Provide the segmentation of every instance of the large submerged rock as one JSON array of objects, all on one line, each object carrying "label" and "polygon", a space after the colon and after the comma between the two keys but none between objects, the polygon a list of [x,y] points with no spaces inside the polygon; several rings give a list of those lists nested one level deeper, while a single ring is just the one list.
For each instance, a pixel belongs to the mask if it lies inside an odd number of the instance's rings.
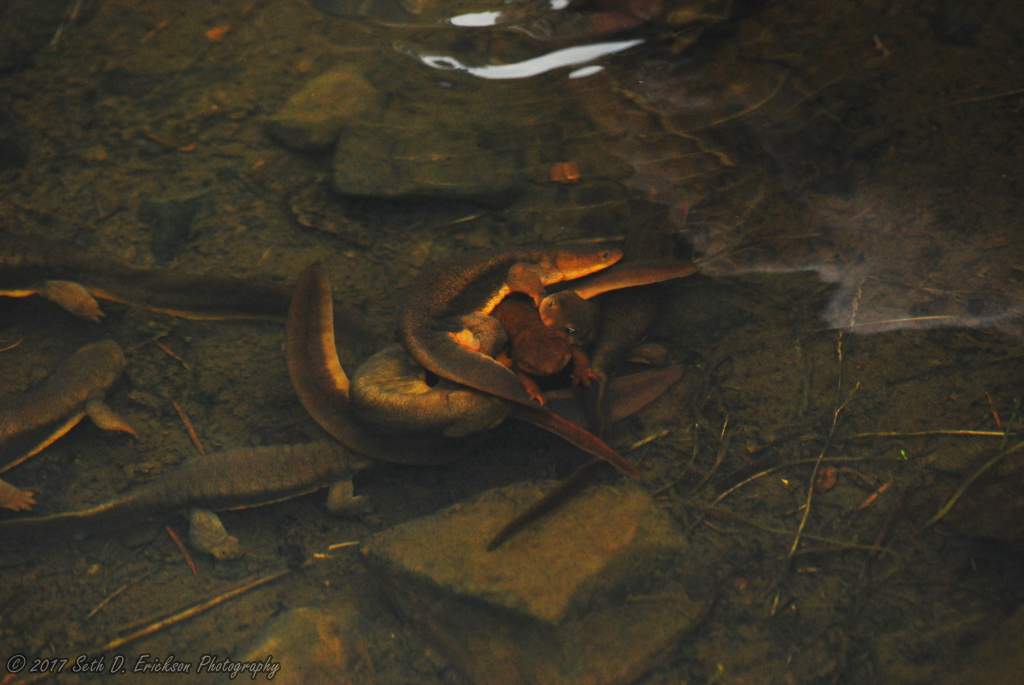
[{"label": "large submerged rock", "polygon": [[666,513],[641,489],[629,485],[590,488],[547,518],[525,530],[494,552],[487,552],[486,543],[502,525],[537,499],[543,490],[533,485],[519,485],[488,492],[472,503],[456,505],[436,515],[412,521],[377,535],[364,546],[363,555],[388,598],[411,623],[421,629],[471,682],[491,684],[564,683],[630,683],[654,666],[660,657],[699,622],[710,598],[693,596],[683,586],[677,571],[686,545]]},{"label": "large submerged rock", "polygon": [[266,126],[269,134],[287,147],[300,151],[315,151],[327,149],[333,146],[346,123],[355,117],[362,116],[376,105],[376,90],[352,67],[342,66],[320,75],[308,82],[298,92],[291,96],[282,108],[268,119]]}]

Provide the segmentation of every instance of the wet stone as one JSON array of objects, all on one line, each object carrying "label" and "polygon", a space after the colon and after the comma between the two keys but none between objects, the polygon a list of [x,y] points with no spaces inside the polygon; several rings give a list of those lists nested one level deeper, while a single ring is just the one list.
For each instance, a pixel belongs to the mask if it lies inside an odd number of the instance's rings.
[{"label": "wet stone", "polygon": [[[393,198],[412,197],[436,197],[457,199],[486,198],[500,198],[518,191],[525,179],[516,149],[488,150],[486,143],[471,130],[462,129],[455,121],[447,125],[439,121],[430,131],[419,133],[388,125],[392,123],[389,117],[380,128],[365,123],[339,138],[335,152],[333,167],[334,189],[345,195]],[[420,121],[425,114],[413,111],[401,116],[410,122]]]},{"label": "wet stone", "polygon": [[471,503],[456,505],[436,515],[415,520],[377,535],[364,546],[363,556],[388,598],[473,683],[629,683],[646,672],[700,620],[708,598],[693,598],[681,585],[685,543],[669,518],[642,489],[629,485],[588,488],[550,516],[523,531],[492,553],[484,547],[497,530],[539,497],[544,489],[531,485],[518,485],[491,491]]},{"label": "wet stone", "polygon": [[291,97],[280,110],[269,118],[266,125],[268,133],[285,146],[298,151],[312,151],[328,149],[332,146],[348,120],[359,116],[376,104],[376,90],[352,68],[342,67],[325,73],[311,80],[298,92]]},{"label": "wet stone", "polygon": [[145,198],[140,202],[138,213],[140,221],[149,227],[151,234],[151,250],[159,265],[165,265],[171,261],[180,253],[191,238],[193,222],[205,202],[204,197],[197,196],[181,199],[163,199]]},{"label": "wet stone", "polygon": [[322,608],[304,607],[294,608],[275,618],[265,627],[261,635],[245,648],[237,658],[239,662],[255,664],[268,664],[269,668],[261,674],[251,675],[253,680],[268,678],[275,663],[279,667],[272,677],[272,682],[286,685],[306,683],[348,683],[369,681],[355,677],[362,666],[360,656],[360,619],[355,609],[349,605],[336,602]]}]

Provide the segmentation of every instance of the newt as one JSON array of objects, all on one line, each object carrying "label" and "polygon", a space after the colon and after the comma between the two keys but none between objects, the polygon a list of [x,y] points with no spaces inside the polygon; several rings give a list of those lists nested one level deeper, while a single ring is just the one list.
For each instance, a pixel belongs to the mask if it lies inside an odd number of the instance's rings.
[{"label": "newt", "polygon": [[[342,444],[322,442],[296,446],[278,445],[225,451],[190,460],[156,479],[102,503],[75,511],[0,520],[0,535],[20,535],[62,525],[106,525],[156,518],[165,514],[198,508],[237,509],[273,503],[330,486],[328,501],[336,508],[347,508],[352,503],[350,475],[378,459],[400,463],[425,465],[446,463],[465,455],[459,448],[466,441],[383,438],[370,432],[356,419],[348,377],[337,358],[329,283],[319,265],[313,265],[300,275],[288,320],[286,354],[290,376],[302,403],[318,423]],[[356,378],[368,373],[370,382],[393,381],[370,396],[418,422],[417,411],[440,406],[456,392],[466,395],[461,401],[462,413],[499,421],[509,410],[526,412],[522,420],[531,421],[529,409],[453,384],[427,384],[425,370],[411,363],[403,349],[393,346],[381,353],[385,359],[372,372],[356,371]],[[670,377],[617,380],[613,390],[630,388],[615,417],[631,414],[659,395],[679,376]],[[423,405],[418,404],[424,394],[436,393]],[[397,401],[388,393],[408,395],[406,400]],[[207,519],[203,512],[193,513],[192,519]],[[574,444],[587,443],[585,438],[577,438]],[[501,413],[493,413],[496,402]]]},{"label": "newt", "polygon": [[577,248],[519,249],[496,253],[478,254],[428,267],[415,281],[401,316],[400,339],[416,362],[438,376],[531,408],[537,407],[537,403],[521,385],[513,372],[480,350],[480,338],[491,337],[501,324],[489,314],[510,293],[523,293],[539,305],[547,286],[584,277],[609,267],[621,258],[621,250],[602,246]]},{"label": "newt", "polygon": [[350,492],[348,481],[355,472],[368,466],[369,462],[356,456],[338,443],[322,441],[296,445],[277,445],[227,450],[192,459],[149,482],[99,504],[82,509],[39,516],[18,517],[0,521],[0,535],[18,535],[69,524],[104,526],[120,523],[132,523],[198,507],[215,510],[233,510],[265,505],[310,493],[328,486]]},{"label": "newt", "polygon": [[[390,436],[386,438],[367,429],[355,416],[350,381],[338,358],[335,342],[330,285],[322,268],[314,263],[299,276],[286,327],[286,357],[290,378],[297,395],[311,417],[330,435],[359,454],[375,459],[399,463],[423,465],[447,463],[461,457],[459,446],[440,437],[435,438]],[[474,353],[489,360],[509,378],[526,401],[515,405],[509,415],[553,433],[579,448],[612,464],[621,472],[633,478],[637,477],[636,467],[601,440],[578,425],[558,415],[541,409],[522,389],[513,373],[482,353]],[[389,408],[401,408],[398,417],[414,417],[419,413],[429,414],[447,405],[454,392],[466,392],[461,382],[431,384],[423,367],[412,367],[416,369],[411,390],[396,398],[378,392],[377,397]],[[504,337],[499,323],[492,318],[493,323],[483,328],[478,339],[483,345],[492,345]],[[465,402],[479,402],[482,394],[466,396]],[[414,418],[416,425],[422,425],[422,417]],[[495,395],[484,390],[484,395]]]},{"label": "newt", "polygon": [[[4,453],[21,453],[17,457],[0,467],[1,475],[41,452],[87,417],[101,429],[136,435],[134,429],[103,401],[103,396],[120,376],[126,365],[124,353],[116,342],[108,339],[85,345],[72,354],[45,380],[21,395],[0,400],[0,447]],[[26,508],[24,498],[10,499],[0,499],[0,506],[17,509]]]},{"label": "newt", "polygon": [[0,296],[19,298],[37,296],[50,300],[75,315],[95,322],[104,316],[99,301],[109,301],[177,317],[201,320],[244,319],[281,319],[286,314],[291,294],[290,285],[275,282],[235,278],[218,274],[184,274],[168,269],[149,269],[136,267],[111,259],[85,255],[64,245],[31,238],[5,237],[0,246]]},{"label": "newt", "polygon": [[587,385],[592,379],[592,373],[589,367],[589,361],[582,344],[574,339],[576,330],[570,322],[558,327],[548,326],[542,321],[537,308],[528,300],[514,296],[505,298],[491,313],[502,325],[508,338],[507,350],[498,357],[498,361],[512,369],[528,394],[540,404],[545,404],[545,398],[535,378],[556,375],[572,361],[572,385]]},{"label": "newt", "polygon": [[[601,300],[600,334],[592,350],[591,364],[597,378],[586,390],[584,394],[588,425],[596,434],[602,435],[609,424],[609,397],[608,386],[622,360],[642,339],[649,328],[658,318],[664,294],[658,280],[643,282],[641,273],[629,288],[607,293]],[[663,261],[661,255],[672,254],[671,238],[653,224],[637,223],[626,235],[623,266],[635,260],[640,262]],[[676,277],[688,276],[696,272],[696,265],[683,262],[669,262],[668,271],[675,263],[681,269]],[[647,273],[665,273],[658,268]],[[581,287],[587,292],[588,283],[581,283]],[[600,281],[588,285],[600,288]]]},{"label": "newt", "polygon": [[514,370],[528,393],[543,404],[543,395],[533,377],[556,375],[571,361],[573,365],[572,384],[586,386],[600,377],[591,367],[585,348],[593,342],[597,334],[600,312],[594,298],[607,292],[689,276],[696,272],[696,267],[691,263],[674,260],[639,260],[619,263],[595,275],[576,281],[561,291],[545,296],[538,307],[533,307],[524,299],[509,296],[491,312],[502,324],[508,338],[508,351],[500,360]]}]

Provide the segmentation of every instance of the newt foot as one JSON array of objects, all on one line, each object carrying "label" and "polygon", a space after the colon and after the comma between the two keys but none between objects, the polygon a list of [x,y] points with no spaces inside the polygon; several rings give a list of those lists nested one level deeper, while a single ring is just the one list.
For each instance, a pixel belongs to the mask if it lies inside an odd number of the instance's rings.
[{"label": "newt foot", "polygon": [[3,508],[15,511],[25,511],[31,509],[35,504],[35,494],[30,491],[21,489],[1,479],[0,480],[0,508]]},{"label": "newt foot", "polygon": [[338,481],[329,488],[326,503],[327,509],[333,514],[340,516],[356,516],[366,513],[370,510],[370,505],[367,497],[354,494],[354,485],[351,479]]}]

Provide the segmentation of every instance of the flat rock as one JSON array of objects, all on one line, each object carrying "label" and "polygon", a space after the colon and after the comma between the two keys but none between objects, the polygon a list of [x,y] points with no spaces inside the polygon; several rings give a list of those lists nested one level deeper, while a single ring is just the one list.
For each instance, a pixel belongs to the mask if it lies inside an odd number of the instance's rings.
[{"label": "flat rock", "polygon": [[313,79],[289,99],[282,108],[268,119],[266,127],[269,134],[287,147],[300,151],[315,151],[331,148],[346,124],[377,105],[377,92],[358,72],[350,67],[342,67],[327,72]]},{"label": "flat rock", "polygon": [[288,685],[305,683],[366,682],[352,677],[360,667],[359,643],[359,614],[350,606],[333,603],[323,608],[300,607],[289,610],[273,619],[250,645],[244,649],[236,661],[265,667],[262,673],[247,673],[253,680],[271,678],[275,683]]},{"label": "flat rock", "polygon": [[406,523],[373,537],[363,548],[363,556],[394,606],[429,638],[471,682],[500,684],[539,683],[629,683],[641,675],[701,619],[706,603],[692,598],[676,575],[685,543],[667,516],[643,490],[631,485],[591,487],[547,517],[524,530],[493,552],[486,552],[486,543],[506,522],[537,499],[544,489],[531,485],[518,485],[487,492],[474,502],[454,506],[435,515]]}]

